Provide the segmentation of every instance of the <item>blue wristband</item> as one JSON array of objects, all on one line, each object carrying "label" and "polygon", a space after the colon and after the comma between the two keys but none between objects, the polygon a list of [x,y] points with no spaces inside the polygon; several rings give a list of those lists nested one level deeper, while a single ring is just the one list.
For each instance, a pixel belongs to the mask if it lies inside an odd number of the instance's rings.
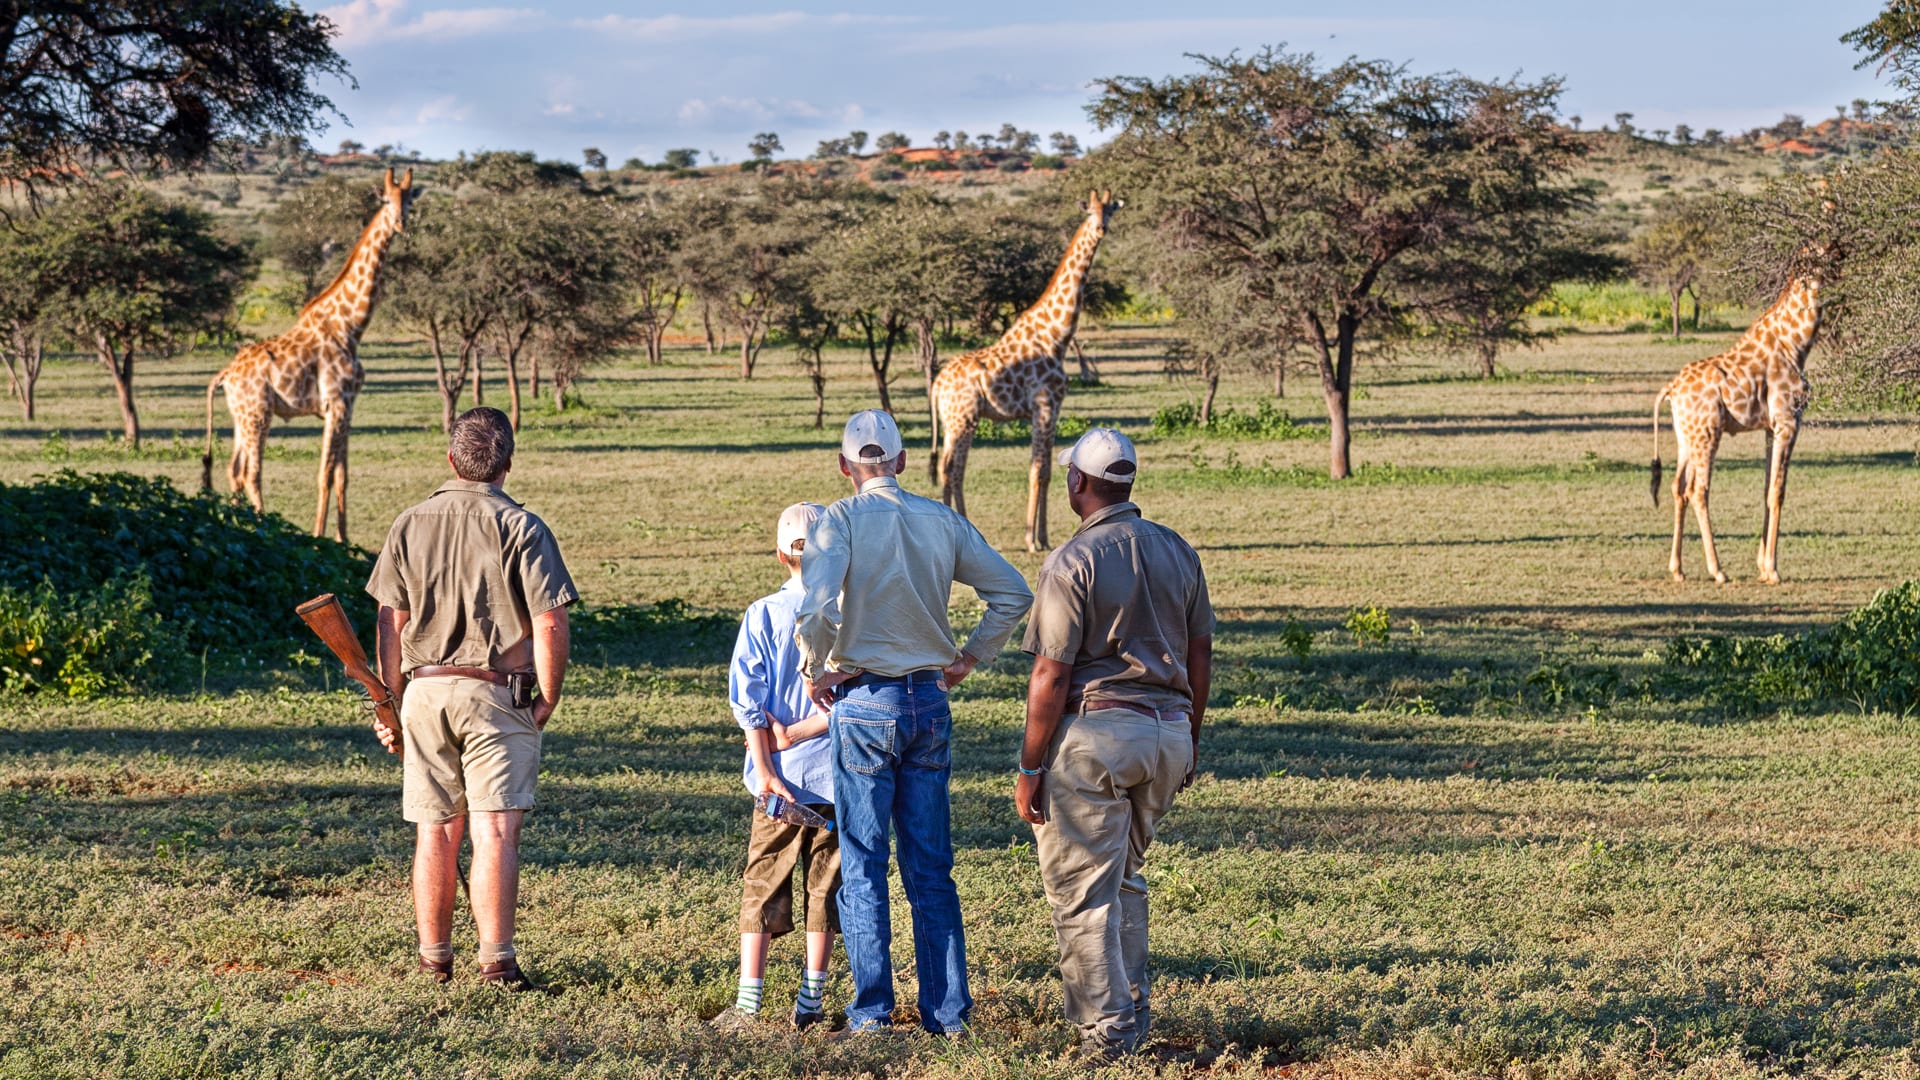
[{"label": "blue wristband", "polygon": [[1047,771],[1044,765],[1038,768],[1030,770],[1024,767],[1016,765],[1017,771],[1024,776],[1038,776]]}]

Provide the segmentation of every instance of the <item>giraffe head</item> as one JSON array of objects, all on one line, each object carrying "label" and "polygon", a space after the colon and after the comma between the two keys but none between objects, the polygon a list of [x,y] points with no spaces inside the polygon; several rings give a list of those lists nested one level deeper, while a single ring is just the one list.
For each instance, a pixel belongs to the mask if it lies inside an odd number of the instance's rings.
[{"label": "giraffe head", "polygon": [[1110,190],[1090,192],[1087,202],[1088,222],[1096,237],[1103,236],[1107,222],[1112,213],[1124,205],[1123,200],[1114,199]]},{"label": "giraffe head", "polygon": [[400,182],[395,183],[393,170],[389,168],[385,171],[383,182],[383,202],[382,211],[389,216],[394,232],[404,231],[405,215],[415,195],[413,187],[413,170],[409,166]]}]

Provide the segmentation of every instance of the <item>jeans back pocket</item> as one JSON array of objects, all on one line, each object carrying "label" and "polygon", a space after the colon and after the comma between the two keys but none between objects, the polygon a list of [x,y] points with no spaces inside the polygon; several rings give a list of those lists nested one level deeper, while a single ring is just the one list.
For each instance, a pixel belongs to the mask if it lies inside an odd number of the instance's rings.
[{"label": "jeans back pocket", "polygon": [[869,775],[892,769],[895,759],[896,724],[892,718],[876,719],[841,714],[834,717],[835,737],[838,744],[841,765],[850,772]]}]

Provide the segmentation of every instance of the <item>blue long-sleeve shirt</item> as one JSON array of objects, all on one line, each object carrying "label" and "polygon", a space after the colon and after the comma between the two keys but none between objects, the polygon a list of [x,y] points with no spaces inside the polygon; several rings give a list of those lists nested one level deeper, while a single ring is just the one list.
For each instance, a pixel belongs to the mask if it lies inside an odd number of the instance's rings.
[{"label": "blue long-sleeve shirt", "polygon": [[[769,728],[770,718],[793,725],[815,711],[805,692],[796,629],[797,613],[805,594],[798,579],[790,578],[779,591],[754,602],[746,610],[733,652],[729,675],[729,701],[737,722],[743,730]],[[775,769],[799,802],[831,805],[833,798],[831,742],[824,734],[771,754]],[[742,778],[749,791],[757,792],[755,760],[748,750]]]}]

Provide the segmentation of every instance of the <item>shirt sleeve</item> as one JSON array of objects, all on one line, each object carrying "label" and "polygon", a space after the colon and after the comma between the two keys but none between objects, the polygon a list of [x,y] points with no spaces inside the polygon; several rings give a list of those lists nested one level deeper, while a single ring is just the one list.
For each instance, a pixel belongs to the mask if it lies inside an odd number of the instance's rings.
[{"label": "shirt sleeve", "polygon": [[1210,603],[1210,595],[1203,568],[1200,564],[1196,552],[1194,559],[1196,587],[1188,610],[1187,629],[1189,640],[1210,636],[1215,632],[1216,618]]},{"label": "shirt sleeve", "polygon": [[747,610],[736,638],[729,670],[729,702],[736,721],[743,730],[769,727],[765,706],[770,694],[768,652],[756,631],[758,623],[764,621],[764,613],[757,605]]},{"label": "shirt sleeve", "polygon": [[808,680],[817,680],[825,671],[840,625],[839,599],[844,587],[850,562],[850,540],[847,515],[837,504],[828,508],[810,528],[801,555],[803,597],[796,617],[796,640],[801,656],[803,673]]},{"label": "shirt sleeve", "polygon": [[410,605],[401,569],[405,554],[405,538],[402,526],[405,520],[403,515],[391,527],[364,590],[381,605],[399,611],[410,611]]},{"label": "shirt sleeve", "polygon": [[1087,592],[1071,574],[1058,571],[1050,567],[1044,567],[1036,583],[1035,598],[1022,649],[1034,656],[1071,664],[1079,655],[1084,638]]},{"label": "shirt sleeve", "polygon": [[986,605],[986,612],[963,647],[963,651],[983,663],[994,658],[1005,644],[1021,618],[1026,615],[1033,602],[1033,593],[1018,570],[999,554],[970,523],[960,521],[960,537],[954,579],[972,587]]},{"label": "shirt sleeve", "polygon": [[549,528],[537,518],[533,518],[516,554],[517,571],[530,615],[538,615],[555,608],[574,603],[578,598],[578,593],[562,558],[557,542]]}]

